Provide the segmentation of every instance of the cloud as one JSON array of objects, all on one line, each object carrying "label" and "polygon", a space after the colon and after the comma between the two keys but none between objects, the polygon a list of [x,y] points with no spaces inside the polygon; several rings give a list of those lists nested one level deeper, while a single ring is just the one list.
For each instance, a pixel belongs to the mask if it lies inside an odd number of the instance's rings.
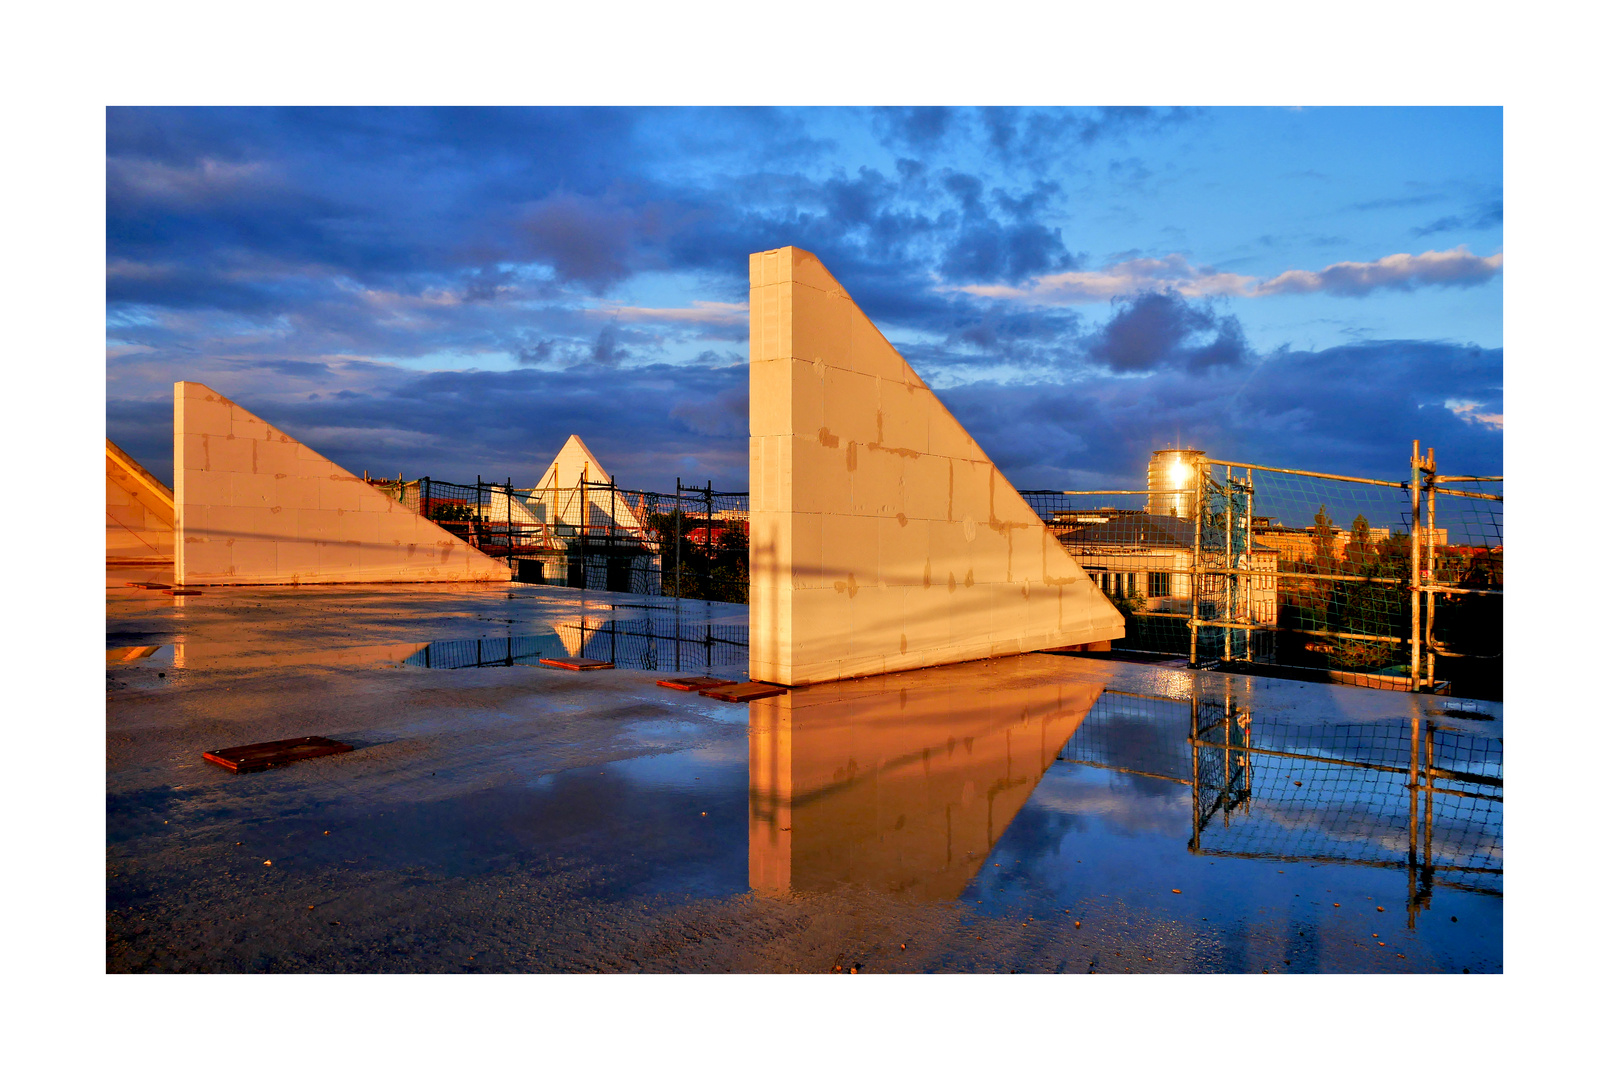
[{"label": "cloud", "polygon": [[886,107],[872,110],[873,126],[886,144],[917,150],[931,150],[950,132],[957,121],[959,110],[947,107]]},{"label": "cloud", "polygon": [[611,318],[629,322],[661,322],[686,323],[716,327],[748,326],[748,303],[699,300],[684,308],[654,308],[627,306],[605,309]]},{"label": "cloud", "polygon": [[[1501,475],[1504,434],[1490,423],[1468,420],[1444,403],[1502,401],[1503,351],[1425,341],[1372,341],[1314,351],[1282,350],[1233,365],[1166,364],[1141,373],[1113,370],[1008,384],[982,380],[940,388],[939,396],[1017,487],[1074,490],[1140,487],[1150,451],[1169,445],[1195,445],[1225,459],[1386,479],[1404,478],[1412,439],[1434,447],[1442,470],[1463,475]],[[1502,408],[1484,404],[1469,415]]]},{"label": "cloud", "polygon": [[747,438],[749,433],[748,389],[746,384],[722,391],[711,400],[685,401],[679,402],[670,409],[669,415],[693,433],[714,437]]},{"label": "cloud", "polygon": [[1481,402],[1454,399],[1444,402],[1444,406],[1456,416],[1468,423],[1480,425],[1495,431],[1502,431],[1504,424],[1503,412],[1492,412],[1489,405]]},{"label": "cloud", "polygon": [[1437,233],[1462,229],[1481,230],[1502,226],[1503,220],[1503,200],[1495,200],[1474,209],[1463,215],[1454,215],[1444,216],[1425,226],[1412,228],[1409,233],[1417,237],[1432,235]]},{"label": "cloud", "polygon": [[1337,296],[1360,297],[1380,289],[1407,291],[1430,285],[1468,287],[1485,283],[1502,272],[1502,252],[1486,257],[1475,256],[1461,245],[1448,251],[1429,251],[1417,256],[1405,254],[1391,255],[1368,263],[1344,262],[1333,264],[1319,271],[1288,271],[1258,285],[1250,294],[1260,296],[1322,292]]},{"label": "cloud", "polygon": [[1192,266],[1182,254],[1172,254],[1161,258],[1133,258],[1110,264],[1101,270],[1089,271],[1080,270],[1044,275],[1025,287],[989,284],[959,286],[956,290],[980,297],[1020,300],[1038,304],[1058,304],[1099,302],[1140,293],[1167,290],[1189,297],[1245,295],[1256,285],[1256,279],[1242,275],[1221,273],[1211,268]]},{"label": "cloud", "polygon": [[1145,292],[1165,290],[1191,297],[1258,297],[1309,293],[1358,298],[1380,289],[1408,291],[1426,286],[1469,287],[1485,283],[1502,272],[1503,253],[1478,257],[1462,245],[1446,251],[1428,251],[1419,255],[1395,254],[1370,262],[1338,262],[1318,271],[1290,270],[1265,280],[1191,264],[1177,252],[1161,258],[1133,258],[1111,264],[1098,271],[1079,270],[1040,276],[1027,285],[976,284],[951,287],[958,291],[981,297],[1017,300],[1038,304],[1073,304],[1103,301]]},{"label": "cloud", "polygon": [[1176,293],[1148,293],[1121,305],[1108,323],[1084,341],[1090,358],[1116,372],[1140,372],[1168,366],[1200,370],[1221,365],[1238,365],[1248,360],[1250,353],[1238,318],[1217,316],[1206,303],[1192,305]]},{"label": "cloud", "polygon": [[[1148,141],[1192,114],[1154,110],[111,109],[107,111],[107,387],[109,431],[164,459],[171,451],[171,382],[194,377],[305,430],[327,432],[337,460],[351,467],[442,476],[521,475],[522,460],[539,469],[571,430],[582,432],[621,476],[652,487],[681,475],[741,489],[748,464],[740,432],[745,371],[728,346],[745,335],[748,254],[790,243],[815,251],[916,367],[974,420],[987,449],[1047,486],[1117,486],[1156,438],[1197,437],[1272,461],[1316,454],[1312,467],[1361,471],[1404,430],[1449,452],[1501,447],[1501,353],[1474,363],[1430,343],[1361,343],[1359,352],[1252,354],[1239,323],[1207,300],[1308,292],[1328,296],[1477,283],[1501,274],[1501,257],[1435,251],[1358,263],[1332,263],[1348,245],[1274,264],[1290,274],[1249,276],[1199,263],[1174,240],[1090,263],[1073,238],[1102,250],[1156,243],[1142,235],[1110,240],[1126,184],[1152,188],[1188,147],[1159,148]],[[1429,212],[1459,217],[1461,228],[1501,223],[1501,203],[1465,208],[1450,201]],[[1290,251],[1302,228],[1287,221],[1263,225]]]},{"label": "cloud", "polygon": [[610,366],[615,365],[628,357],[627,351],[617,343],[618,327],[612,322],[601,328],[591,351],[591,359],[594,363]]},{"label": "cloud", "polygon": [[551,266],[561,280],[578,281],[598,290],[627,277],[634,270],[632,256],[635,245],[637,227],[634,212],[610,200],[586,197],[570,193],[558,193],[532,205],[521,224],[527,254]]}]

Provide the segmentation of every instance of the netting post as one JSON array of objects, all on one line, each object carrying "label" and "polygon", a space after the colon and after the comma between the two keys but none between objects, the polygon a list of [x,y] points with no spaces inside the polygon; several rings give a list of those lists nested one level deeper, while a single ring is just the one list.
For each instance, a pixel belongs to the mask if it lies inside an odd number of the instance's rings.
[{"label": "netting post", "polygon": [[1201,581],[1201,547],[1202,519],[1204,511],[1204,470],[1208,467],[1199,458],[1196,463],[1196,481],[1193,502],[1194,530],[1190,583],[1191,595],[1191,613],[1189,622],[1190,640],[1190,665],[1193,669],[1198,664],[1199,597]]},{"label": "netting post", "polygon": [[586,544],[588,523],[590,516],[589,498],[587,488],[587,465],[583,462],[578,482],[578,496],[580,519],[579,531],[580,565],[580,586],[584,593],[587,587],[588,570]]},{"label": "netting post", "polygon": [[1435,452],[1433,447],[1427,450],[1427,463],[1428,473],[1426,491],[1427,538],[1425,575],[1431,587],[1425,594],[1424,630],[1426,683],[1431,693],[1435,692],[1435,668],[1434,627],[1436,592],[1436,545],[1435,502],[1436,480]]},{"label": "netting post", "polygon": [[1420,688],[1421,653],[1420,570],[1420,548],[1422,541],[1421,502],[1421,461],[1419,440],[1414,440],[1412,446],[1411,479],[1411,502],[1410,573],[1409,599],[1411,604],[1410,627],[1410,691],[1417,692]]},{"label": "netting post", "polygon": [[507,478],[505,489],[505,501],[506,519],[505,528],[506,558],[509,569],[514,572],[515,566],[512,521],[512,500],[513,496],[512,477]]},{"label": "netting post", "polygon": [[[1246,554],[1246,568],[1249,572],[1254,569],[1255,555],[1253,547],[1252,519],[1254,511],[1254,488],[1251,469],[1247,467],[1245,477],[1245,528],[1244,547]],[[1245,660],[1250,663],[1253,659],[1252,627],[1255,623],[1257,576],[1250,576],[1245,579],[1248,587],[1243,590],[1247,615],[1246,621],[1248,625],[1244,638],[1245,652]]]},{"label": "netting post", "polygon": [[680,620],[682,592],[681,570],[682,522],[681,492],[682,486],[678,475],[676,482],[676,491],[673,512],[674,561],[675,617],[675,663],[677,672],[682,671],[680,662],[681,624]]},{"label": "netting post", "polygon": [[712,597],[714,590],[713,533],[713,501],[712,482],[707,482],[705,492],[706,511],[705,528],[705,544],[706,572],[708,576],[708,581],[706,587],[706,598]]},{"label": "netting post", "polygon": [[1190,740],[1191,752],[1192,828],[1191,851],[1198,851],[1200,847],[1201,812],[1200,765],[1199,694],[1193,692],[1190,696]]}]

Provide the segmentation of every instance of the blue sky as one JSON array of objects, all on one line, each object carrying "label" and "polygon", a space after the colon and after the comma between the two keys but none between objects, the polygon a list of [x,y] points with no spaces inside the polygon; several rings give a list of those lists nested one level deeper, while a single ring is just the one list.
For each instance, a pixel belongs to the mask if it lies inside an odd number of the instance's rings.
[{"label": "blue sky", "polygon": [[1137,485],[1150,449],[1183,441],[1235,460],[1367,475],[1401,475],[1412,438],[1434,446],[1444,471],[1502,472],[1503,129],[1501,109],[714,109],[272,110],[111,108],[107,113],[107,433],[162,477],[171,474],[171,382],[206,382],[353,470],[464,480],[479,474],[532,483],[570,432],[580,433],[625,485],[665,489],[676,478],[746,488],[747,254],[791,243],[814,251],[1019,487],[1094,488]]}]

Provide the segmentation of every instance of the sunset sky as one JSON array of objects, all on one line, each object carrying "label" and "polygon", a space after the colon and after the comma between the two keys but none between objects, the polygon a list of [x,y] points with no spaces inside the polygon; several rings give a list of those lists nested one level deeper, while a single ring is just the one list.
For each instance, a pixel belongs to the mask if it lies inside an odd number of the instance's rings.
[{"label": "sunset sky", "polygon": [[476,474],[532,484],[569,434],[580,434],[624,485],[662,490],[682,479],[746,490],[747,254],[793,243],[814,252],[1020,488],[1134,487],[1151,449],[1185,442],[1237,461],[1400,478],[1413,438],[1434,446],[1444,472],[1503,472],[1503,130],[1501,109],[149,109],[107,110],[107,434],[162,478],[171,477],[171,383],[203,381],[352,470],[473,482]]}]

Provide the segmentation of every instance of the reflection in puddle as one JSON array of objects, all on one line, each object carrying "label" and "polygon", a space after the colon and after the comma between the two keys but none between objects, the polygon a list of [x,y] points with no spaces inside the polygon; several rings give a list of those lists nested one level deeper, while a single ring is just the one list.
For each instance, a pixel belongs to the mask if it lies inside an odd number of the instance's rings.
[{"label": "reflection in puddle", "polygon": [[[1415,714],[1369,721],[1302,720],[1277,707],[1258,718],[1250,694],[1153,696],[1048,678],[1033,665],[1018,664],[984,675],[969,665],[797,690],[750,705],[749,837],[750,886],[758,892],[821,892],[848,882],[920,900],[953,899],[967,892],[986,865],[991,889],[1015,875],[1033,889],[1064,896],[1091,886],[1120,889],[1152,876],[1178,876],[1199,859],[1218,891],[1220,917],[1269,902],[1264,873],[1232,869],[1244,861],[1265,863],[1273,873],[1395,871],[1402,886],[1410,929],[1438,888],[1499,898],[1502,894],[1502,739],[1475,725]],[[1301,880],[1285,875],[1279,900],[1300,903]]]},{"label": "reflection in puddle", "polygon": [[403,661],[404,665],[436,669],[450,669],[536,665],[542,657],[562,657],[571,655],[563,646],[557,636],[551,635],[497,637],[441,641],[425,644]]},{"label": "reflection in puddle", "polygon": [[176,647],[172,643],[163,645],[152,645],[111,648],[106,650],[106,665],[133,664],[147,664],[155,666],[166,666],[174,663]]},{"label": "reflection in puddle", "polygon": [[880,679],[808,688],[750,704],[750,883],[759,892],[822,891],[850,882],[925,900],[955,899],[965,887],[1101,692],[1101,686],[1031,680],[986,683],[949,668],[899,676],[897,691]]},{"label": "reflection in puddle", "polygon": [[409,666],[444,669],[537,665],[542,658],[581,658],[603,660],[623,669],[684,673],[697,672],[740,679],[747,677],[747,627],[678,619],[674,611],[654,608],[635,618],[591,619],[584,615],[576,621],[558,623],[546,634],[437,641],[421,647],[404,661]]}]

